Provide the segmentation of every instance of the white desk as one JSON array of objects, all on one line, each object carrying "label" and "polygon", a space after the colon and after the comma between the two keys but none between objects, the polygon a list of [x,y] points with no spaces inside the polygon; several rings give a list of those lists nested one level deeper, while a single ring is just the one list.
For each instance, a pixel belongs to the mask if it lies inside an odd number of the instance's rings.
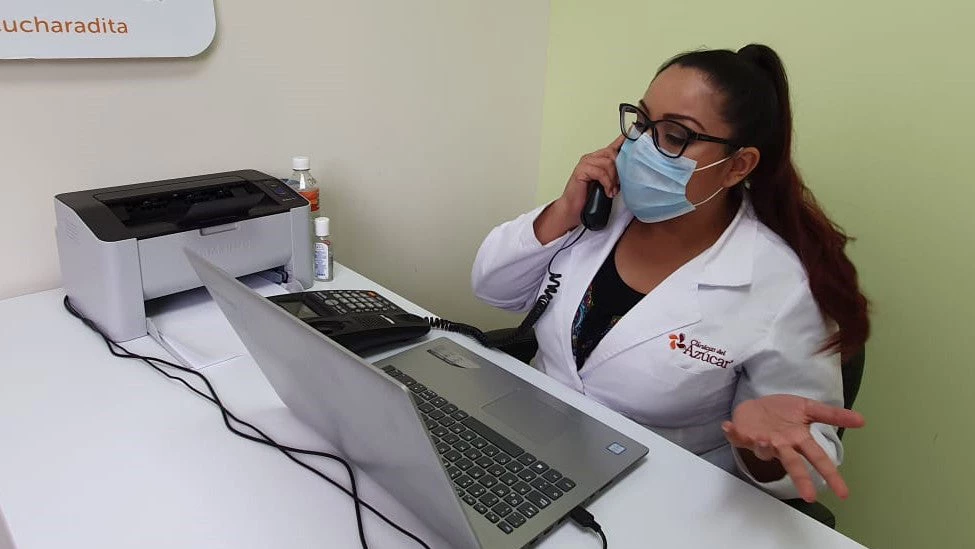
[{"label": "white desk", "polygon": [[[354,547],[358,544],[351,502],[346,496],[270,449],[237,438],[225,430],[216,408],[138,362],[111,357],[100,339],[62,309],[63,292],[56,290],[0,301],[0,506],[17,549],[111,548],[297,548]],[[649,458],[589,506],[615,548],[850,548],[862,547],[645,429],[505,355],[483,349],[460,335],[453,339],[650,447]],[[290,415],[247,355],[204,370],[232,410],[268,431],[281,442],[309,448],[328,448],[325,442]],[[599,548],[598,538],[568,522],[544,539],[542,548]],[[364,510],[366,533],[372,547],[409,548],[418,546]],[[375,289],[415,314],[426,311],[340,265],[335,282],[320,287]],[[445,546],[395,502],[374,493],[372,502],[436,548]],[[150,338],[130,342],[130,351],[167,356]],[[317,459],[313,462],[335,479],[344,479],[340,467]]]}]

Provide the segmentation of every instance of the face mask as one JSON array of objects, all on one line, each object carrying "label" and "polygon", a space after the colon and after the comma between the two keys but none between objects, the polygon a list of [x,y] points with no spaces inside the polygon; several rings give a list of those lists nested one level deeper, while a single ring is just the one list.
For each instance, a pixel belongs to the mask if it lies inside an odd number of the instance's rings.
[{"label": "face mask", "polygon": [[708,198],[696,204],[689,202],[686,197],[686,186],[693,173],[704,170],[725,162],[730,156],[696,170],[697,162],[687,157],[670,158],[662,154],[654,145],[650,136],[645,133],[636,141],[626,140],[617,156],[616,163],[622,196],[625,204],[637,219],[643,222],[651,223],[669,220],[694,211],[696,207],[705,204],[719,194],[725,187],[720,188]]}]

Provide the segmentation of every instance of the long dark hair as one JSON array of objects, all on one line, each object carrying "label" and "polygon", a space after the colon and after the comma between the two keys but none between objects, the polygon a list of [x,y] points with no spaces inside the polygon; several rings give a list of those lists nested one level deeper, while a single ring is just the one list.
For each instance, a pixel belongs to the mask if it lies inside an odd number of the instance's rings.
[{"label": "long dark hair", "polygon": [[704,73],[712,86],[723,97],[722,116],[733,129],[732,141],[738,146],[755,146],[760,152],[760,161],[748,178],[749,194],[758,218],[782,238],[797,254],[807,273],[811,291],[822,313],[838,325],[839,330],[824,343],[822,350],[852,355],[862,349],[869,334],[868,301],[859,288],[856,269],[845,253],[845,246],[850,239],[845,232],[828,218],[802,180],[792,160],[792,142],[793,124],[786,73],[780,58],[775,51],[764,45],[750,44],[736,52],[729,50],[707,50],[688,52],[672,58],[659,69],[658,74],[673,65],[695,69]]}]

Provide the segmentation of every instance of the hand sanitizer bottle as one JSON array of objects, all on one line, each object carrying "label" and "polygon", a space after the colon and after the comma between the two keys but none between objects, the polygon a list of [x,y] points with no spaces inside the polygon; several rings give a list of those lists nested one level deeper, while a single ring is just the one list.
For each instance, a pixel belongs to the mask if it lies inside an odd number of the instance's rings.
[{"label": "hand sanitizer bottle", "polygon": [[332,281],[334,276],[333,267],[333,255],[332,244],[329,238],[330,234],[330,221],[328,217],[317,217],[315,220],[314,260],[315,272],[315,279],[321,281]]}]

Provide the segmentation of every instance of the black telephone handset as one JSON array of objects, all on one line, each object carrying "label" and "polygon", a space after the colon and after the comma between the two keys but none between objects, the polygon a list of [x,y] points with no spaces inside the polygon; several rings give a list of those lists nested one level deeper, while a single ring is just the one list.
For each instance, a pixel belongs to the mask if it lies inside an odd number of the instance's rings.
[{"label": "black telephone handset", "polygon": [[601,184],[595,181],[590,181],[588,193],[586,202],[581,214],[581,221],[584,227],[589,230],[596,231],[603,229],[607,225],[612,205],[612,199],[607,196]]}]

